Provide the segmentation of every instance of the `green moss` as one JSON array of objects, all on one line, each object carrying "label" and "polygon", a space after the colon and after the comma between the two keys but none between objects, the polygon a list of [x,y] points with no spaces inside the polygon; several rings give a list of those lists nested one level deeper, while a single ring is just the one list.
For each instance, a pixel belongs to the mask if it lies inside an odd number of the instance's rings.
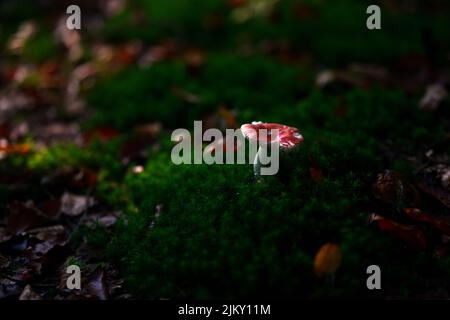
[{"label": "green moss", "polygon": [[227,18],[229,9],[225,2],[220,0],[212,0],[206,1],[202,0],[193,2],[184,0],[172,0],[162,1],[140,0],[134,2],[119,14],[112,18],[107,20],[102,32],[105,37],[110,40],[117,41],[125,40],[138,37],[147,41],[160,41],[169,38],[176,38],[184,42],[213,46],[219,44],[217,39],[226,40],[228,32],[225,28],[228,24]]},{"label": "green moss", "polygon": [[36,35],[29,39],[24,46],[22,55],[25,60],[30,62],[34,62],[41,63],[57,55],[57,46],[53,35],[50,31],[46,32],[42,31]]},{"label": "green moss", "polygon": [[63,165],[78,167],[83,166],[88,166],[94,168],[107,168],[110,172],[115,172],[120,168],[120,164],[117,159],[118,140],[117,142],[105,143],[96,142],[84,148],[81,148],[74,144],[59,144],[33,152],[28,158],[27,156],[26,166],[30,169],[39,172],[53,170]]},{"label": "green moss", "polygon": [[[151,158],[142,174],[129,174],[124,182],[133,205],[109,246],[110,254],[121,265],[132,291],[143,297],[193,297],[198,298],[263,297],[374,297],[365,287],[365,268],[371,264],[379,264],[392,287],[386,294],[400,296],[427,289],[428,283],[423,279],[446,278],[448,273],[443,266],[447,262],[434,260],[428,255],[418,255],[390,237],[369,228],[366,224],[367,215],[371,209],[370,186],[376,174],[387,167],[380,152],[384,140],[392,137],[395,144],[410,138],[410,128],[425,128],[431,120],[411,105],[408,99],[397,92],[385,91],[364,92],[356,90],[345,95],[347,111],[343,118],[335,117],[336,98],[317,92],[296,107],[266,111],[276,119],[301,128],[306,140],[297,152],[284,155],[278,175],[255,182],[250,165],[209,166],[205,165],[177,166],[170,163],[169,149]],[[319,279],[313,273],[312,261],[317,250],[322,244],[330,241],[340,244],[344,257],[342,266],[333,279]],[[311,158],[324,175],[320,183],[314,182],[310,176]],[[161,217],[155,218],[155,208],[160,204],[164,205]],[[395,288],[404,288],[405,292],[399,292]],[[432,277],[427,273],[433,269]]]},{"label": "green moss", "polygon": [[[284,105],[292,105],[297,102],[296,98],[305,94],[307,80],[303,80],[300,76],[300,69],[279,63],[262,56],[243,58],[227,55],[212,55],[207,61],[204,67],[197,76],[192,76],[186,66],[180,62],[175,62],[159,64],[147,69],[128,69],[110,78],[106,79],[95,88],[88,98],[89,103],[99,111],[92,120],[92,124],[103,124],[107,123],[121,129],[126,129],[139,122],[152,121],[159,121],[170,127],[191,126],[193,121],[201,119],[209,113],[214,113],[222,104],[242,112],[252,109],[263,114],[269,109]],[[198,103],[192,103],[185,100],[178,93],[180,89],[199,97]]]}]

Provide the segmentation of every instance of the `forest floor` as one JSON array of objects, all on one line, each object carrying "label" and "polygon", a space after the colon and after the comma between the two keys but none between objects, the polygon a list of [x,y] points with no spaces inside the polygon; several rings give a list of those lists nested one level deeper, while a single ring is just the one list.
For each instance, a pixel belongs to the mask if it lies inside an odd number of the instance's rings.
[{"label": "forest floor", "polygon": [[[439,15],[441,2],[426,8],[427,28],[411,23],[397,34],[373,36],[374,49],[366,48],[367,30],[352,36],[352,21],[335,30],[330,12],[347,12],[340,6],[328,8],[315,2],[265,1],[262,23],[248,1],[213,1],[188,9],[174,0],[171,6],[157,5],[161,28],[150,29],[138,5],[112,0],[99,7],[82,2],[83,18],[87,31],[69,31],[65,26],[64,4],[49,8],[39,4],[26,8],[21,1],[2,4],[2,48],[0,68],[0,299],[96,299],[281,297],[318,298],[353,297],[386,298],[450,298],[450,123],[449,74],[450,48],[446,40],[445,24]],[[283,157],[279,175],[255,180],[252,166],[175,166],[170,160],[172,130],[179,128],[192,128],[194,120],[202,120],[205,128],[236,128],[253,121],[278,122],[298,128],[306,140],[299,150]],[[383,291],[370,292],[365,286],[368,265],[379,265],[383,273]],[[66,284],[69,265],[78,265],[82,271],[82,290],[69,290]],[[386,1],[388,13],[409,23],[408,9]],[[349,12],[358,12],[363,6],[347,0]],[[165,28],[170,19],[176,20],[180,28]],[[303,39],[306,48],[299,47],[295,39]],[[144,9],[150,1],[137,1]],[[306,24],[302,31],[294,23]]]}]

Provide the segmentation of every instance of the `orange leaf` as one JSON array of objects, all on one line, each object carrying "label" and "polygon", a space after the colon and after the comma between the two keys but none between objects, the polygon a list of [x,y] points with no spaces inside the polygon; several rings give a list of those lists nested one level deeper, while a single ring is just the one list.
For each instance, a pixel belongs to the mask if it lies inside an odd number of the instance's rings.
[{"label": "orange leaf", "polygon": [[319,183],[321,182],[323,178],[323,174],[321,170],[319,168],[314,158],[310,155],[308,155],[308,157],[311,163],[310,170],[310,174],[311,178],[315,183]]},{"label": "orange leaf", "polygon": [[403,225],[396,222],[392,220],[388,219],[376,214],[372,214],[370,220],[378,222],[378,226],[381,231],[385,231],[402,240],[411,247],[421,250],[425,250],[427,242],[426,236],[422,230],[415,226],[407,225]]},{"label": "orange leaf", "polygon": [[87,144],[91,143],[93,140],[97,139],[103,142],[106,142],[111,140],[119,136],[120,132],[112,128],[106,127],[101,127],[99,128],[93,129],[86,132],[83,136],[84,143]]},{"label": "orange leaf", "polygon": [[234,113],[227,109],[225,106],[221,105],[219,108],[219,114],[225,121],[227,129],[228,128],[238,128],[238,124],[235,116]]},{"label": "orange leaf", "polygon": [[326,243],[320,248],[315,257],[314,264],[314,269],[317,276],[321,277],[326,274],[332,274],[336,272],[340,265],[342,260],[342,253],[339,246],[335,244],[331,243]]},{"label": "orange leaf", "polygon": [[430,225],[436,229],[447,235],[450,235],[450,221],[438,217],[434,217],[428,214],[424,213],[419,209],[413,208],[405,208],[404,211],[407,216],[412,219],[416,221],[422,222]]},{"label": "orange leaf", "polygon": [[8,145],[4,146],[0,145],[0,152],[3,152],[7,154],[16,154],[25,155],[29,153],[30,152],[30,148],[29,144],[11,144],[13,145]]}]

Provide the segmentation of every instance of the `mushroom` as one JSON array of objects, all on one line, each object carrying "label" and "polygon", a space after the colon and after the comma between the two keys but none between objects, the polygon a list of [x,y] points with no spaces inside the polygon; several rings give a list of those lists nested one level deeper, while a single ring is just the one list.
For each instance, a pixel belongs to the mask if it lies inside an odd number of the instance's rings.
[{"label": "mushroom", "polygon": [[[242,135],[253,142],[259,141],[259,147],[254,160],[254,174],[258,177],[261,173],[261,164],[260,157],[262,149],[267,147],[270,143],[278,143],[281,150],[291,150],[297,147],[304,139],[297,128],[275,123],[252,122],[251,124],[245,124],[241,126]],[[259,130],[266,130],[266,134],[261,134]],[[272,130],[276,130],[274,135]]]}]

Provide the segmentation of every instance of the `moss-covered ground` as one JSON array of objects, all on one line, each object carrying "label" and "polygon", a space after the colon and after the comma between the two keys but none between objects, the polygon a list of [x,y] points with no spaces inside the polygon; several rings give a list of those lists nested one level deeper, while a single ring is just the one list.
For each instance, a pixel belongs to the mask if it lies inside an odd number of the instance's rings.
[{"label": "moss-covered ground", "polygon": [[[39,180],[64,166],[87,168],[98,173],[93,195],[107,208],[121,212],[121,217],[112,230],[101,227],[77,229],[72,238],[75,243],[85,236],[89,245],[101,251],[103,260],[117,265],[128,289],[137,298],[214,298],[263,297],[289,298],[394,298],[447,297],[450,289],[450,256],[435,253],[441,242],[441,232],[406,217],[402,208],[417,207],[433,215],[446,218],[450,213],[449,208],[426,193],[410,198],[402,188],[407,185],[416,190],[420,179],[417,173],[430,162],[424,156],[428,150],[447,141],[449,129],[448,99],[435,111],[419,109],[419,102],[428,84],[448,67],[449,31],[448,5],[440,0],[428,6],[417,0],[402,5],[395,1],[383,2],[383,30],[370,32],[365,26],[367,1],[209,1],[198,1],[198,6],[182,0],[153,1],[142,0],[131,3],[93,32],[82,31],[85,51],[78,64],[94,61],[99,71],[92,83],[81,85],[80,95],[88,104],[81,120],[62,108],[60,118],[79,122],[86,142],[82,145],[68,142],[33,149],[25,155],[12,154],[0,161],[0,171],[28,175],[36,182],[24,195],[7,187],[13,177],[1,181],[0,207],[5,211],[12,200],[41,199],[49,190],[42,190]],[[192,128],[194,120],[202,120],[212,126],[224,128],[254,121],[275,122],[299,128],[306,141],[295,151],[282,155],[280,172],[275,176],[255,180],[252,165],[174,165],[169,158],[173,144],[169,136],[175,128]],[[164,53],[151,64],[144,64],[144,57],[120,57],[108,62],[98,60],[92,43],[100,40],[118,47],[133,39],[150,49],[157,45]],[[6,55],[9,60],[40,64],[60,54],[47,25],[34,38],[28,42],[19,58]],[[427,240],[425,247],[411,245],[411,234],[382,232],[369,218],[373,212],[400,224],[422,229]],[[337,269],[325,275],[317,275],[316,253],[326,243],[337,244],[343,258]],[[387,201],[380,199],[373,187],[378,175],[388,169],[402,175],[400,191]],[[366,268],[374,264],[381,267],[383,290],[368,290]],[[162,125],[157,135],[136,146],[136,132],[149,123]],[[11,5],[9,28],[14,31],[31,9]],[[325,84],[316,81],[319,74],[331,68],[341,75]],[[63,61],[64,69],[72,68],[72,62]],[[350,69],[359,62],[364,70]],[[137,157],[133,147],[143,151]],[[33,136],[26,141],[34,147]],[[0,39],[7,38],[1,30]],[[23,84],[27,88],[37,85]]]}]

